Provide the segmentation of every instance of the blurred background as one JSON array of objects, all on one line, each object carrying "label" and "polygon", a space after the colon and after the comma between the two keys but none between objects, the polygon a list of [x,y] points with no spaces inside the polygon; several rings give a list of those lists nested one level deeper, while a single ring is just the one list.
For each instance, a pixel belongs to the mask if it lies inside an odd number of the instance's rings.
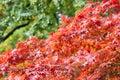
[{"label": "blurred background", "polygon": [[61,14],[65,14],[68,17],[74,17],[74,16],[76,12],[81,10],[88,1],[102,1],[100,0],[0,0],[0,54],[4,51],[12,49],[16,47],[17,42],[23,41],[27,38],[31,36],[34,36],[39,38],[40,39],[46,39],[49,37],[49,33],[51,32],[55,32],[60,24],[61,23],[61,19],[60,18]]}]

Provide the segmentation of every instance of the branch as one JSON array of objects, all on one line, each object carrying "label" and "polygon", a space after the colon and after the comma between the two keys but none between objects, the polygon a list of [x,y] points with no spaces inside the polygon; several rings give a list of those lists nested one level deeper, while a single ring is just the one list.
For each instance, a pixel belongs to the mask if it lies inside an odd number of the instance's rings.
[{"label": "branch", "polygon": [[26,27],[29,23],[29,20],[27,23],[19,25],[14,28],[4,37],[3,38],[2,42],[3,41],[4,41],[10,37],[16,30],[22,28],[22,27]]}]

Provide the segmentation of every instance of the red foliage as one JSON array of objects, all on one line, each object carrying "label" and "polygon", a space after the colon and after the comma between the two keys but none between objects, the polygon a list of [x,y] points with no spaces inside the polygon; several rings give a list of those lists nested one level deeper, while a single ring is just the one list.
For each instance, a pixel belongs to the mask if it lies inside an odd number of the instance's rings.
[{"label": "red foliage", "polygon": [[69,18],[67,19],[63,14],[62,19],[63,24],[60,27],[56,32],[51,34],[49,38],[46,40],[39,40],[36,38],[32,37],[27,40],[23,42],[18,43],[17,47],[14,50],[6,52],[0,55],[0,78],[3,80],[120,80],[120,12],[119,14],[120,9],[120,5],[118,1],[116,0],[105,0],[101,3],[97,2],[93,3],[89,3],[84,7],[82,11],[78,12],[75,17],[76,18]]}]

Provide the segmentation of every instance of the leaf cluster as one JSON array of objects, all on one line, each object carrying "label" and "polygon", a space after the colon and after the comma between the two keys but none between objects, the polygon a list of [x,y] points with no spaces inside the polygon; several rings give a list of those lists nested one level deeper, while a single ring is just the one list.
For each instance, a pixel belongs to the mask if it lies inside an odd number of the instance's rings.
[{"label": "leaf cluster", "polygon": [[[80,0],[82,1],[74,0],[1,0],[0,3],[0,43],[3,43],[0,45],[1,49],[0,52],[5,51],[3,50],[7,48],[10,49],[10,48],[6,46],[7,45],[6,44],[12,48],[13,46],[14,48],[16,43],[25,39],[31,36],[34,36],[40,38],[48,38],[50,32],[54,32],[58,27],[59,23],[61,22],[60,17],[61,14],[65,14],[68,16],[74,16],[75,11],[82,8],[86,3],[88,1]],[[21,26],[20,28],[16,28],[19,26]],[[30,24],[27,24],[28,23]],[[27,25],[24,25],[25,24]]]},{"label": "leaf cluster", "polygon": [[[119,80],[120,78],[120,5],[118,1],[112,0],[108,1],[104,0],[104,1],[100,3],[101,2],[88,3],[82,10],[77,13],[76,14],[74,18],[73,17],[69,17],[69,18],[64,15],[61,16],[62,20],[62,23],[57,30],[53,33],[51,33],[49,38],[45,40],[46,39],[40,39],[33,37],[28,38],[26,41],[20,42],[18,43],[16,48],[12,50],[7,51],[0,55],[0,78],[3,80],[10,80],[8,79],[16,80],[20,79],[21,80],[59,80],[111,80]],[[109,15],[103,16],[101,16],[106,14],[106,12],[109,12]]]}]

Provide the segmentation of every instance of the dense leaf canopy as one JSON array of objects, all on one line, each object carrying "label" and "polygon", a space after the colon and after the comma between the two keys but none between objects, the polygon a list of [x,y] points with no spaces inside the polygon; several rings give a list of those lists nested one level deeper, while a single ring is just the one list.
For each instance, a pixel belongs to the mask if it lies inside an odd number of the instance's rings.
[{"label": "dense leaf canopy", "polygon": [[0,49],[0,53],[5,50],[14,47],[16,43],[25,39],[31,36],[35,36],[39,38],[48,38],[49,34],[49,32],[53,32],[54,31],[58,28],[58,24],[60,23],[60,15],[63,14],[67,15],[68,16],[74,16],[75,11],[78,10],[82,9],[82,8],[86,3],[88,1],[84,0],[0,0],[0,44],[1,42]]},{"label": "dense leaf canopy", "polygon": [[4,53],[0,55],[0,78],[4,80],[59,80],[110,80],[120,80],[120,5],[118,1],[118,0],[105,0],[100,3],[100,2],[91,3],[93,2],[88,3],[80,12],[76,13],[75,17],[70,17],[68,18],[64,15],[61,16],[62,20],[62,24],[61,24],[56,32],[51,33],[49,38],[45,40],[44,39],[40,39],[40,40],[34,37],[30,37],[30,38],[23,42],[18,43],[16,48],[12,50],[4,52]]}]

